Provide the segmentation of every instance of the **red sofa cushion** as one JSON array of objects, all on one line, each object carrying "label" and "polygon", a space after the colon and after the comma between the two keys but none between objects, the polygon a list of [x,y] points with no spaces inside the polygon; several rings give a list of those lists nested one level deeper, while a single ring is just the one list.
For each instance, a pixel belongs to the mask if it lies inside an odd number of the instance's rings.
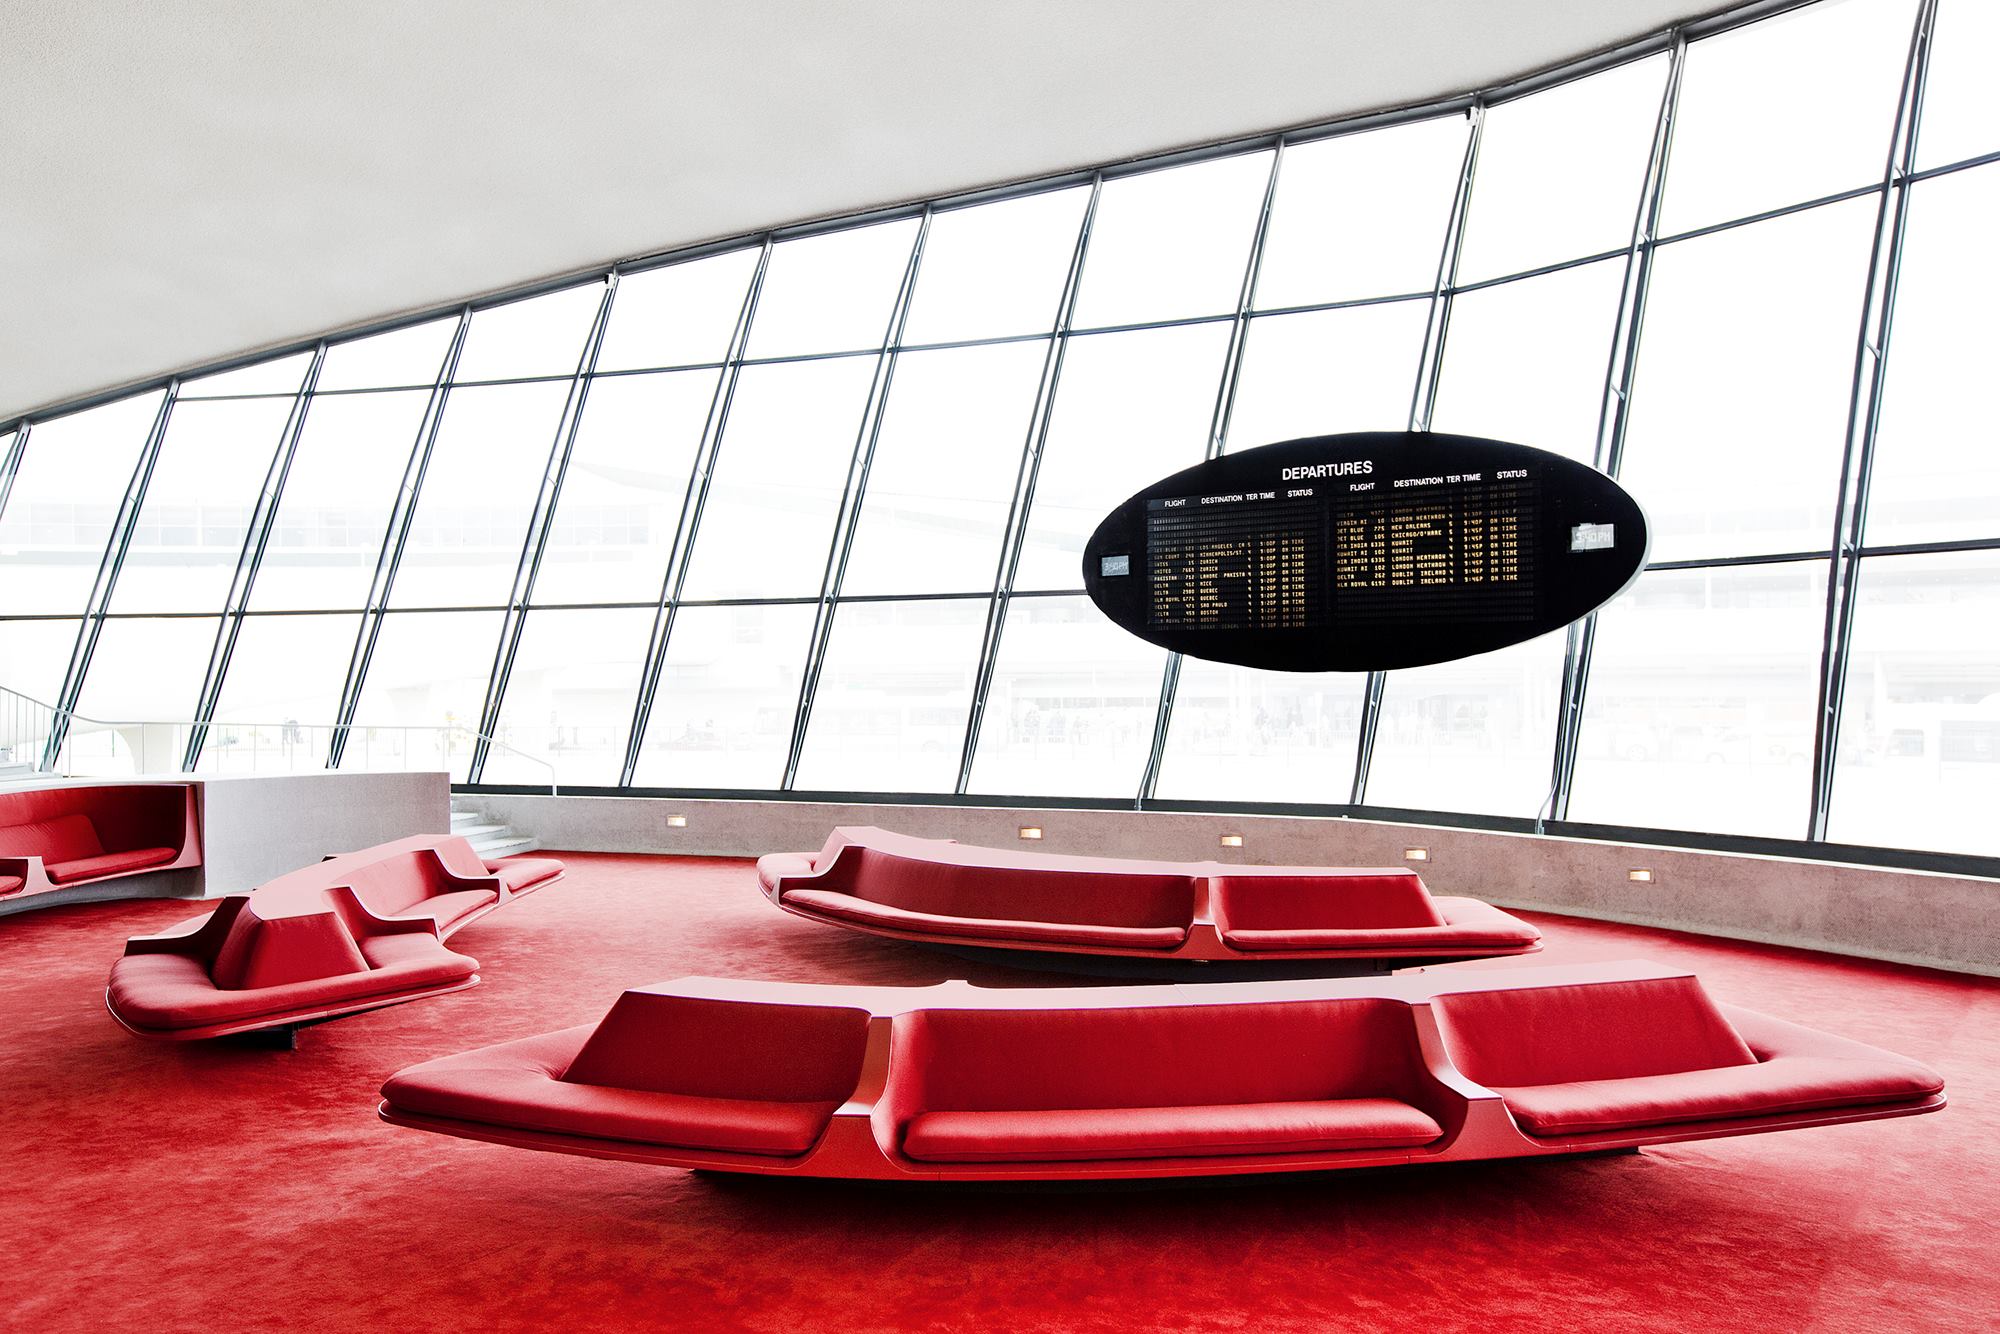
[{"label": "red sofa cushion", "polygon": [[773,853],[760,857],[755,864],[761,886],[767,891],[778,890],[781,878],[810,876],[814,868],[813,860],[808,855],[791,853]]},{"label": "red sofa cushion", "polygon": [[1166,926],[1144,927],[957,917],[912,910],[828,890],[800,889],[784,892],[781,901],[845,920],[918,933],[996,940],[1020,940],[1147,949],[1172,949],[1186,940],[1187,928]]},{"label": "red sofa cushion", "polygon": [[764,1005],[696,999],[628,990],[560,1072],[564,1082],[736,1101],[811,1103],[844,1101],[859,1082],[869,1020],[865,1011],[840,1006]]},{"label": "red sofa cushion", "polygon": [[564,868],[559,860],[548,858],[522,857],[510,859],[491,860],[484,863],[489,872],[499,877],[504,887],[511,893],[518,893],[552,879],[561,874]]},{"label": "red sofa cushion", "polygon": [[499,899],[498,891],[491,889],[469,889],[426,897],[402,909],[393,916],[403,919],[428,917],[435,921],[441,930],[448,930],[470,917],[497,903]]},{"label": "red sofa cushion", "polygon": [[247,904],[233,920],[207,975],[219,989],[248,991],[337,978],[342,975],[368,972],[368,964],[340,918],[331,911],[285,917],[262,918]]},{"label": "red sofa cushion", "polygon": [[61,862],[44,863],[49,879],[57,884],[127,873],[173,861],[178,855],[177,848],[159,847],[105,853]]},{"label": "red sofa cushion", "polygon": [[107,998],[118,1017],[136,1026],[170,1031],[315,1010],[360,1000],[462,982],[476,973],[476,961],[445,949],[433,941],[427,954],[381,968],[360,967],[356,972],[247,990],[219,989],[199,961],[184,955],[160,953],[121,956],[111,971]]},{"label": "red sofa cushion", "polygon": [[25,886],[25,881],[24,877],[13,875],[0,875],[0,896],[17,892]]},{"label": "red sofa cushion", "polygon": [[778,1156],[802,1155],[817,1141],[840,1102],[840,1096],[808,1101],[723,1097],[578,1083],[556,1077],[573,1059],[592,1028],[583,1026],[431,1061],[397,1074],[383,1086],[383,1096],[396,1108],[413,1113],[543,1132],[699,1149]]},{"label": "red sofa cushion", "polygon": [[1012,1162],[1326,1152],[1418,1146],[1437,1139],[1443,1131],[1433,1118],[1409,1104],[1384,1097],[1345,1100],[1164,1107],[999,1111],[947,1111],[922,1114],[911,1120],[904,1144],[905,1154],[917,1160],[953,1162]]},{"label": "red sofa cushion", "polygon": [[45,864],[75,861],[104,854],[105,849],[90,818],[79,812],[26,821],[0,828],[0,855],[42,857]]},{"label": "red sofa cushion", "polygon": [[930,1009],[896,1018],[891,1067],[922,1080],[903,1103],[913,1113],[943,1111],[1043,1111],[1056,1108],[1135,1108],[1307,1102],[1394,1097],[1407,1102],[1416,1085],[1417,1046],[1410,1011],[1398,1002],[1370,998],[1100,1009],[966,1010]]},{"label": "red sofa cushion", "polygon": [[1221,875],[1210,878],[1218,923],[1228,932],[1329,930],[1354,931],[1444,926],[1444,922],[1421,879],[1413,871],[1381,870],[1377,871],[1331,871],[1308,875]]},{"label": "red sofa cushion", "polygon": [[1925,1068],[1903,1060],[1863,1061],[1851,1059],[1802,1056],[1777,1058],[1759,1063],[1639,1077],[1496,1089],[1525,1131],[1542,1136],[1578,1134],[1731,1118],[1762,1116],[1921,1098],[1940,1092],[1943,1079]]},{"label": "red sofa cushion", "polygon": [[1395,950],[1513,949],[1531,945],[1540,939],[1540,933],[1526,924],[1516,922],[1511,926],[1499,923],[1400,928],[1228,930],[1221,933],[1226,944],[1246,952],[1280,951]]},{"label": "red sofa cushion", "polygon": [[1756,1057],[1693,977],[1668,978],[1438,995],[1432,1004],[1447,1051],[1460,1071],[1476,1082],[1495,1089],[1621,1079],[1754,1064]]}]

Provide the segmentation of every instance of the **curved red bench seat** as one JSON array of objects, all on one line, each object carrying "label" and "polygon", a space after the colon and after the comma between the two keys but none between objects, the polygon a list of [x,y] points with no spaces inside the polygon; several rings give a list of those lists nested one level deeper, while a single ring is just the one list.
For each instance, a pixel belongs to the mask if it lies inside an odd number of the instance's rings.
[{"label": "curved red bench seat", "polygon": [[0,792],[0,899],[24,896],[149,872],[196,866],[202,861],[194,785],[134,783],[35,787]]},{"label": "curved red bench seat", "polygon": [[759,882],[767,898],[785,910],[814,920],[903,939],[1026,950],[1199,961],[1309,959],[1409,964],[1530,953],[1541,948],[1536,928],[1482,901],[1432,897],[1417,874],[1403,869],[1247,867],[1014,852],[911,837],[873,828],[841,828],[817,854],[779,853],[758,860]]},{"label": "curved red bench seat", "polygon": [[159,935],[132,938],[111,973],[105,1000],[114,1019],[141,1036],[177,1040],[209,1038],[317,1020],[467,987],[478,981],[476,960],[445,948],[445,938],[512,899],[562,875],[561,863],[543,858],[485,863],[462,837],[420,836],[338,856],[277,878],[247,895],[230,896],[212,912]]},{"label": "curved red bench seat", "polygon": [[387,1081],[379,1114],[393,1124],[515,1146],[648,1163],[767,1174],[902,1180],[1145,1177],[1315,1170],[1571,1153],[1919,1114],[1945,1106],[1941,1076],[1895,1054],[1714,1003],[1691,975],[1641,963],[1298,982],[991,991],[952,982],[929,988],[839,987],[694,978],[627,991],[600,1022],[424,1062]]}]

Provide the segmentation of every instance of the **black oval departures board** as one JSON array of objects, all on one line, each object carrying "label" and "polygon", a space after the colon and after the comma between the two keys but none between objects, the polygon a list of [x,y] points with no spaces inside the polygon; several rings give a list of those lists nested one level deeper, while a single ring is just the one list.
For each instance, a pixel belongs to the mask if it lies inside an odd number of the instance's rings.
[{"label": "black oval departures board", "polygon": [[1084,549],[1084,583],[1094,602],[1118,625],[1156,645],[1201,659],[1286,671],[1367,671],[1421,666],[1492,651],[1563,627],[1617,595],[1635,579],[1645,562],[1649,536],[1643,511],[1615,481],[1587,465],[1533,447],[1473,437],[1414,432],[1370,432],[1292,440],[1222,456],[1157,481],[1123,503],[1099,525]]}]

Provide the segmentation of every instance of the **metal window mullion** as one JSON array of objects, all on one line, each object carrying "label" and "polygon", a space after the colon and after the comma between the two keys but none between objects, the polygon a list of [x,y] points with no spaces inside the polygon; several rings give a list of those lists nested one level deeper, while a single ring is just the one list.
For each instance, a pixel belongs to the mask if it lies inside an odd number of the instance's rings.
[{"label": "metal window mullion", "polygon": [[767,232],[746,290],[693,464],[663,575],[662,588],[641,672],[619,787],[631,787],[646,735],[702,514],[743,366],[750,336],[775,241],[775,234]]},{"label": "metal window mullion", "polygon": [[525,625],[527,612],[560,499],[619,282],[616,270],[607,275],[600,303],[586,337],[554,436],[510,589],[468,766],[467,782],[481,781]]},{"label": "metal window mullion", "polygon": [[865,500],[866,488],[898,362],[899,351],[934,214],[926,206],[916,233],[898,293],[887,325],[838,506],[795,711],[791,740],[780,783],[780,790],[791,790],[801,760],[819,678],[828,648],[838,599]]},{"label": "metal window mullion", "polygon": [[56,700],[41,767],[45,770],[55,769],[101,632],[105,616],[132,540],[178,394],[180,379],[169,380],[114,518],[96,576],[86,600],[72,652]]},{"label": "metal window mullion", "polygon": [[1029,521],[1037,478],[1052,416],[1104,179],[1102,172],[1092,175],[1090,194],[1080,224],[1029,423],[1009,509],[1003,528],[993,591],[989,601],[954,793],[966,793],[1005,626],[1006,616]]},{"label": "metal window mullion", "polygon": [[309,410],[311,398],[324,363],[328,343],[322,340],[316,347],[280,436],[246,531],[225,600],[197,704],[182,764],[183,772],[193,772],[198,763],[240,632],[242,615],[250,599]]},{"label": "metal window mullion", "polygon": [[1908,219],[1908,174],[1914,170],[1920,115],[1937,0],[1920,0],[1914,26],[1882,181],[1864,303],[1858,328],[1840,480],[1828,558],[1828,583],[1815,717],[1814,751],[1806,839],[1815,843],[1826,840],[1851,649],[1868,499],[1886,379],[1889,345]]},{"label": "metal window mullion", "polygon": [[[1469,217],[1472,190],[1485,119],[1485,103],[1476,100],[1467,112],[1470,124],[1460,174],[1440,256],[1411,403],[1408,430],[1428,431],[1441,375],[1445,342],[1456,283],[1458,262]],[[1363,804],[1387,681],[1387,672],[1371,670],[1365,678],[1357,736],[1355,765],[1350,788],[1350,805]]]},{"label": "metal window mullion", "polygon": [[461,307],[458,323],[438,370],[385,530],[383,542],[360,619],[356,639],[330,735],[327,769],[339,767],[380,633],[380,626],[408,538],[422,482],[427,470],[472,318],[472,307]]},{"label": "metal window mullion", "polygon": [[[1598,434],[1593,453],[1593,465],[1615,479],[1621,468],[1653,262],[1671,152],[1687,46],[1686,34],[1676,31],[1668,53],[1667,76],[1627,258],[1619,310],[1608,355]],[[1590,667],[1593,660],[1598,613],[1594,610],[1567,629],[1549,793],[1536,815],[1538,830],[1545,819],[1567,819]]]},{"label": "metal window mullion", "polygon": [[[1253,308],[1285,147],[1282,137],[1272,149],[1273,157],[1250,245],[1215,400],[1203,461],[1214,460],[1225,451],[1246,347],[1250,313]],[[1163,765],[1183,655],[1170,650],[1164,663],[1154,728],[1134,807],[1142,809],[1155,793]]]},{"label": "metal window mullion", "polygon": [[0,520],[4,520],[8,501],[24,457],[33,422],[23,420],[18,425],[5,457],[0,459]]}]

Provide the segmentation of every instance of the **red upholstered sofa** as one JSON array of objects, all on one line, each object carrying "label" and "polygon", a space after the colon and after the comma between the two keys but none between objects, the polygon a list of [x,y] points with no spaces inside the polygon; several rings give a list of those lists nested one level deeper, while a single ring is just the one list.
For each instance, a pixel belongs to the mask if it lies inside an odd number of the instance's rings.
[{"label": "red upholstered sofa", "polygon": [[201,851],[195,794],[192,784],[132,784],[32,787],[0,792],[0,901],[122,877],[200,865]]},{"label": "red upholstered sofa", "polygon": [[1059,953],[1197,961],[1330,960],[1377,968],[1537,952],[1541,934],[1525,922],[1475,899],[1431,897],[1418,875],[1410,870],[1267,867],[1065,856],[1000,850],[901,835],[875,828],[840,828],[817,854],[770,854],[757,862],[764,895],[783,910],[826,923],[900,939]]},{"label": "red upholstered sofa", "polygon": [[210,1038],[313,1021],[476,985],[478,961],[445,948],[444,939],[495,908],[562,876],[562,863],[542,857],[483,862],[463,837],[419,836],[324,860],[223,901],[214,911],[160,935],[133,937],[111,973],[106,1000],[111,1016],[139,1036],[171,1040]]},{"label": "red upholstered sofa", "polygon": [[694,978],[627,991],[602,1021],[429,1061],[402,1071],[384,1085],[380,1116],[394,1124],[502,1144],[611,1159],[763,1174],[903,1180],[1158,1177],[1333,1169],[1573,1153],[1911,1115],[1943,1108],[1942,1077],[1918,1063],[1871,1047],[1712,1002],[1692,975],[1640,962],[1577,967],[1305,981],[991,992],[952,982],[929,988],[836,987]]}]

